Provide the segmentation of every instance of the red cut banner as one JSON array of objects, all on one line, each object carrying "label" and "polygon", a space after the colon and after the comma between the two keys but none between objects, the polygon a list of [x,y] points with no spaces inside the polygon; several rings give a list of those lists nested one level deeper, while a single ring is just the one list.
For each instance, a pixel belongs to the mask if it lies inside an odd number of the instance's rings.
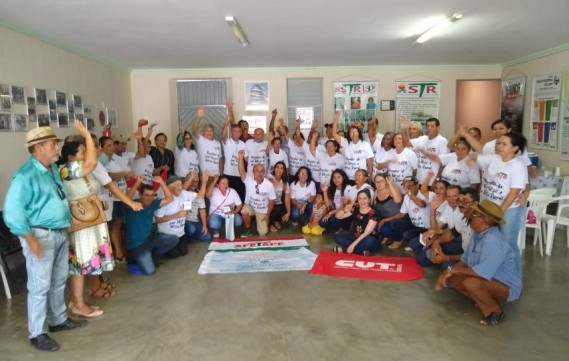
[{"label": "red cut banner", "polygon": [[321,250],[312,268],[309,273],[336,277],[393,281],[413,281],[423,278],[424,274],[422,267],[418,264],[414,258],[389,257],[381,256],[365,256],[353,254],[337,253]]}]

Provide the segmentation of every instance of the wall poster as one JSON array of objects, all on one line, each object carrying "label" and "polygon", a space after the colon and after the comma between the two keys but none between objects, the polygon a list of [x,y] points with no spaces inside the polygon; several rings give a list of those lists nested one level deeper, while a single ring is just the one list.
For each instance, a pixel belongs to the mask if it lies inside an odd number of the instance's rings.
[{"label": "wall poster", "polygon": [[561,124],[559,153],[559,159],[562,160],[569,161],[569,71],[565,71],[563,74],[562,84],[561,111]]},{"label": "wall poster", "polygon": [[559,121],[560,100],[562,84],[562,72],[535,77],[533,81],[532,108],[532,114],[530,134],[530,147],[551,150],[557,150],[558,129]]},{"label": "wall poster", "polygon": [[501,119],[510,121],[512,125],[512,130],[521,134],[523,133],[523,116],[525,93],[525,86],[526,78],[523,77],[512,79],[502,80],[501,85]]},{"label": "wall poster", "polygon": [[441,87],[441,81],[396,81],[396,122],[395,129],[399,129],[399,121],[402,116],[406,116],[411,121],[418,121],[424,126],[427,119],[432,118],[439,118]]},{"label": "wall poster", "polygon": [[361,120],[365,122],[376,115],[377,110],[378,98],[379,82],[375,81],[352,81],[350,82],[334,82],[334,107],[335,111],[339,111],[341,115],[339,123],[340,128],[345,129],[344,124],[352,124],[357,120]]}]

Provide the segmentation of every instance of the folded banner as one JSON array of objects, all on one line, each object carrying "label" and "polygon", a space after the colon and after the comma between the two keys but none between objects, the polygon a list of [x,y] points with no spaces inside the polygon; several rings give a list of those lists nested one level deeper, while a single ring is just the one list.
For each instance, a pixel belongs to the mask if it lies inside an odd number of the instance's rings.
[{"label": "folded banner", "polygon": [[243,272],[274,272],[283,271],[310,270],[314,263],[316,255],[306,248],[293,248],[286,250],[250,250],[241,252],[215,251],[211,251],[207,253],[198,271],[198,274],[242,273]]},{"label": "folded banner", "polygon": [[281,249],[305,247],[310,247],[303,237],[294,236],[292,237],[284,237],[262,238],[252,240],[250,239],[237,239],[232,242],[225,240],[217,240],[210,243],[208,250],[211,251],[233,251],[248,250],[271,249]]},{"label": "folded banner", "polygon": [[376,280],[399,281],[412,281],[420,279],[424,276],[422,266],[418,265],[414,258],[407,258],[376,256],[365,256],[350,254],[334,253],[327,251],[320,251],[312,269],[308,273],[339,277]]}]

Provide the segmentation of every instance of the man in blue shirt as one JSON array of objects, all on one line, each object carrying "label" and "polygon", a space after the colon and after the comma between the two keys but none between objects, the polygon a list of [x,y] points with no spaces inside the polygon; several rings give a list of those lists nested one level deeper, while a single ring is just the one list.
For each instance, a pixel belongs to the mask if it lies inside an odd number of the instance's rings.
[{"label": "man in blue shirt", "polygon": [[[155,199],[155,193],[151,185],[143,185],[140,189],[140,201],[143,207],[141,211],[126,210],[126,246],[129,259],[135,262],[140,268],[143,274],[150,275],[155,273],[155,265],[153,259],[153,255],[166,255],[178,245],[179,241],[178,236],[156,232],[152,232],[154,213],[157,209],[171,202],[174,198],[168,187],[161,176],[154,176],[153,181],[159,184],[163,191],[165,196],[163,199]],[[136,189],[141,183],[140,176],[132,189]]]},{"label": "man in blue shirt", "polygon": [[449,266],[439,277],[435,286],[435,290],[440,290],[444,287],[454,288],[474,301],[484,316],[479,323],[486,326],[496,325],[504,319],[504,313],[500,306],[500,303],[513,301],[519,298],[522,290],[522,278],[515,251],[504,238],[497,225],[504,223],[504,211],[496,204],[489,200],[484,200],[477,205],[471,207],[472,211],[468,218],[473,231],[471,240],[460,261],[454,266]]},{"label": "man in blue shirt", "polygon": [[59,139],[50,127],[38,127],[26,133],[26,145],[31,155],[29,159],[14,175],[6,196],[3,213],[5,222],[13,233],[20,238],[26,262],[28,281],[28,326],[30,343],[36,348],[43,351],[56,351],[60,346],[46,334],[44,323],[47,317],[50,332],[74,329],[86,326],[86,321],[75,321],[68,318],[64,295],[65,286],[68,275],[68,236],[67,229],[70,225],[70,214],[66,191],[55,163],[59,157]]}]

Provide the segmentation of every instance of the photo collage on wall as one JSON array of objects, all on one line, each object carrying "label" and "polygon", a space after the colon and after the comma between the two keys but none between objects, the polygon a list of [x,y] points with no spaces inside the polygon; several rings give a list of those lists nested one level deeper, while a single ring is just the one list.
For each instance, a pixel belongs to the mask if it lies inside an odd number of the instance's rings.
[{"label": "photo collage on wall", "polygon": [[344,129],[357,121],[366,122],[377,114],[378,108],[378,98],[379,82],[375,81],[354,81],[346,82],[334,82],[334,110],[340,112],[339,128]]},{"label": "photo collage on wall", "polygon": [[[89,118],[91,115],[91,107],[83,104],[83,99],[81,95],[74,94],[68,95],[67,93],[59,91],[50,91],[40,88],[29,88],[0,82],[0,132],[25,132],[36,127],[48,126],[65,128],[69,126],[70,120],[77,119],[81,120],[88,126],[91,131],[94,127],[94,120]],[[89,120],[92,125],[89,127]]]}]

